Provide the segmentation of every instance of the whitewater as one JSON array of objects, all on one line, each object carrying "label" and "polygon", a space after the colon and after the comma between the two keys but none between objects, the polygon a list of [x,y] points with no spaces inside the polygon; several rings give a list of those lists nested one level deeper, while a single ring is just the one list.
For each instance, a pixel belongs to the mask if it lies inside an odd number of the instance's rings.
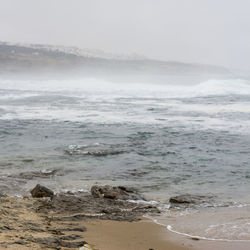
[{"label": "whitewater", "polygon": [[[93,183],[105,184],[135,186],[162,209],[163,217],[153,219],[179,233],[198,236],[202,238],[226,240],[250,240],[250,221],[248,217],[250,206],[248,191],[250,187],[250,171],[249,167],[250,157],[250,81],[245,79],[212,79],[196,84],[176,84],[170,81],[165,84],[143,83],[118,83],[92,78],[86,79],[58,80],[0,80],[0,139],[2,147],[0,149],[0,186],[6,193],[18,195],[25,194],[38,182],[58,191],[88,190]],[[203,195],[208,197],[206,201],[196,206],[176,209],[171,209],[168,201],[169,197],[185,193]],[[204,223],[197,227],[197,218]],[[216,212],[219,216],[213,216]]]}]

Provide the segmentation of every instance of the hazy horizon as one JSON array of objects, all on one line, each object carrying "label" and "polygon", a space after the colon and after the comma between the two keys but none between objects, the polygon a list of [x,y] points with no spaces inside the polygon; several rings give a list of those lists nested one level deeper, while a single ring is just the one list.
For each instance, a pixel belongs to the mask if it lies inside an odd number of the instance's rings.
[{"label": "hazy horizon", "polygon": [[250,30],[250,2],[246,0],[235,1],[215,0],[206,1],[191,0],[187,1],[181,0],[172,1],[168,0],[160,0],[154,1],[150,0],[124,1],[113,0],[99,1],[84,1],[76,0],[72,1],[60,0],[49,1],[47,0],[39,1],[25,0],[21,1],[15,0],[9,0],[0,2],[0,17],[1,41],[28,43],[50,44],[54,45],[75,46],[81,48],[99,49],[108,52],[118,54],[125,54],[138,53],[154,59],[174,61],[190,62],[219,65],[231,68],[239,68],[247,70],[250,68],[250,33],[246,31]]}]

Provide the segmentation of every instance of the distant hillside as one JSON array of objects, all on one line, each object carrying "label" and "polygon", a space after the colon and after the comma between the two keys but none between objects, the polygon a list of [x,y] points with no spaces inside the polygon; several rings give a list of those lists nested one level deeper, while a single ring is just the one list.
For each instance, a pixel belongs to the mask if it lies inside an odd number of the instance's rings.
[{"label": "distant hillside", "polygon": [[131,56],[117,56],[105,53],[97,50],[93,51],[89,50],[82,50],[72,47],[41,45],[27,45],[6,43],[2,42],[0,45],[0,74],[52,74],[59,74],[63,73],[92,76],[95,75],[117,75],[124,76],[129,75],[138,76],[155,75],[159,76],[164,75],[196,75],[204,74],[213,76],[217,76],[230,74],[229,70],[217,66],[186,63],[161,61],[149,59],[137,55]]}]

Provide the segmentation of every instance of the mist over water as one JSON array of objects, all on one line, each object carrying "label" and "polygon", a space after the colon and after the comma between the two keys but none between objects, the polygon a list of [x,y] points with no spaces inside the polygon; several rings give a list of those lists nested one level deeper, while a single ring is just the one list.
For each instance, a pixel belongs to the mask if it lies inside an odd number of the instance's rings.
[{"label": "mist over water", "polygon": [[[193,84],[176,84],[170,81],[165,84],[116,83],[92,78],[90,79],[66,80],[0,80],[0,139],[2,146],[0,152],[1,156],[0,165],[0,186],[6,193],[21,194],[26,192],[38,182],[59,191],[66,190],[88,190],[93,183],[135,186],[142,192],[153,199],[166,203],[170,196],[185,193],[208,195],[214,195],[213,200],[206,203],[208,207],[225,207],[249,204],[248,191],[250,187],[249,153],[250,149],[250,84],[248,80],[238,79],[215,79]],[[176,221],[177,229],[187,230]],[[213,233],[207,235],[212,238],[219,232]],[[202,206],[193,210],[205,208]],[[235,238],[242,239],[237,234]]]}]

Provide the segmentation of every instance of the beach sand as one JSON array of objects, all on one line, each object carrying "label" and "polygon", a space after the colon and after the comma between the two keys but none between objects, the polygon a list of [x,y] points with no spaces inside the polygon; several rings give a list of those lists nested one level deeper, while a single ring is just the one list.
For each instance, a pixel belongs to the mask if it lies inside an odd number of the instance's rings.
[{"label": "beach sand", "polygon": [[106,221],[102,221],[99,220],[95,221],[89,221],[84,223],[87,228],[87,230],[84,234],[86,241],[91,243],[94,249],[107,250],[147,250],[151,249],[158,250],[175,250],[192,249],[188,246],[183,243],[178,244],[169,240],[171,236],[167,229],[148,220],[144,220],[137,222],[128,222]]},{"label": "beach sand", "polygon": [[147,219],[142,219],[142,221],[136,222],[99,221],[101,220],[84,222],[84,224],[87,228],[87,230],[84,234],[86,241],[91,243],[94,249],[105,250],[147,250],[151,249],[158,250],[191,250],[189,249],[198,250],[246,250],[250,249],[250,242],[226,242],[202,240],[198,240],[176,234],[168,231],[166,227],[157,224]]},{"label": "beach sand", "polygon": [[[83,248],[85,249],[113,250],[147,250],[151,249],[158,250],[181,250],[185,249],[202,250],[245,250],[250,249],[250,242],[225,242],[201,240],[196,240],[170,232],[166,227],[157,224],[148,219],[141,217],[140,221],[129,222],[125,221],[103,220],[92,218],[76,220],[76,217],[64,217],[65,214],[56,215],[36,212],[36,200],[31,198],[24,199],[15,197],[8,197],[1,198],[0,207],[0,249],[80,249],[87,243],[93,248]],[[55,218],[71,218],[68,220],[58,220]]]}]

